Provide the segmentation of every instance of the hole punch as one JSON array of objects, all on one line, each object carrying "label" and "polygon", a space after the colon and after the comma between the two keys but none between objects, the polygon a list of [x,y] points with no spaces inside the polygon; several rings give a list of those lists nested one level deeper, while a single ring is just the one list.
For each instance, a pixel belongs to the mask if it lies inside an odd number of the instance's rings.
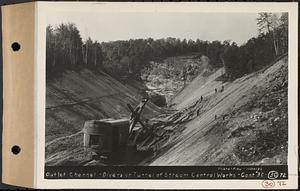
[{"label": "hole punch", "polygon": [[11,149],[11,151],[14,155],[18,155],[21,151],[21,149],[18,145],[14,145]]},{"label": "hole punch", "polygon": [[15,43],[12,43],[11,47],[13,51],[19,51],[21,49],[21,45],[17,42],[13,42]]}]

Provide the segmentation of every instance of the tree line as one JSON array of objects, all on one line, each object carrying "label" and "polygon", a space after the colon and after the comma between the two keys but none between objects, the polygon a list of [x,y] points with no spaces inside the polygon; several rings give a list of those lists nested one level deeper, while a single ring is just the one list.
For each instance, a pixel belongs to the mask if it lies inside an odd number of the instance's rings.
[{"label": "tree line", "polygon": [[72,22],[67,24],[62,24],[57,27],[47,26],[46,31],[46,61],[47,79],[56,77],[61,75],[64,71],[69,70],[79,70],[83,68],[96,68],[102,66],[103,59],[103,55],[100,43],[96,41],[92,41],[89,37],[84,43],[77,28]]},{"label": "tree line", "polygon": [[224,66],[226,70],[227,77],[234,79],[243,75],[250,72],[256,71],[269,64],[273,61],[278,57],[288,52],[288,13],[277,14],[262,12],[257,19],[258,30],[259,32],[259,36],[254,38],[249,39],[246,43],[238,47],[234,42],[230,44],[229,42],[225,44],[225,48],[223,54],[221,55]]},{"label": "tree line", "polygon": [[104,71],[117,78],[126,77],[140,78],[142,70],[146,67],[150,66],[149,61],[153,60],[158,61],[167,57],[187,54],[192,53],[196,53],[202,55],[206,55],[210,58],[210,62],[214,67],[218,67],[222,66],[222,61],[220,55],[224,50],[224,44],[219,41],[213,41],[213,42],[198,40],[189,40],[169,37],[155,40],[151,38],[143,39],[139,39],[121,40],[109,42],[104,42],[100,43],[89,38],[87,40],[83,41],[80,35],[79,31],[73,23],[69,23],[65,24],[61,24],[57,27],[47,26],[46,36],[46,56],[47,78],[52,78],[60,75],[67,70],[79,70],[84,68],[97,69]]},{"label": "tree line", "polygon": [[77,27],[72,23],[61,24],[57,26],[47,26],[46,37],[46,58],[47,78],[54,78],[60,75],[67,70],[79,70],[86,68],[103,71],[117,78],[129,77],[133,78],[140,79],[142,70],[149,66],[149,61],[154,60],[160,60],[167,57],[195,53],[209,57],[210,63],[213,67],[218,67],[225,66],[227,75],[234,78],[256,70],[268,63],[277,56],[287,51],[287,33],[287,23],[288,15],[284,12],[279,18],[276,14],[266,13],[260,13],[257,21],[260,32],[259,36],[251,39],[246,43],[240,46],[233,42],[227,41],[214,41],[210,42],[197,39],[196,41],[169,37],[168,38],[156,39],[149,38],[145,39],[139,39],[121,40],[109,42],[101,42],[95,41],[90,38],[83,40]]}]

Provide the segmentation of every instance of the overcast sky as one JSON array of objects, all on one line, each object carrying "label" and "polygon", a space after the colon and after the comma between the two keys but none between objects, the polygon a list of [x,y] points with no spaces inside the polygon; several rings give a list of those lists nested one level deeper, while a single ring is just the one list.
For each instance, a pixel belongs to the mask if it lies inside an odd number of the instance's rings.
[{"label": "overcast sky", "polygon": [[183,38],[196,40],[196,39],[212,41],[215,40],[221,40],[219,41],[230,40],[234,41],[240,45],[258,34],[256,19],[259,15],[256,13],[160,13],[94,13],[69,13],[52,15],[48,17],[48,24],[55,25],[62,23],[70,22],[75,23],[84,41],[89,36],[94,40],[101,42],[106,41],[124,40],[140,38],[146,38],[150,37],[155,39],[169,37]]}]

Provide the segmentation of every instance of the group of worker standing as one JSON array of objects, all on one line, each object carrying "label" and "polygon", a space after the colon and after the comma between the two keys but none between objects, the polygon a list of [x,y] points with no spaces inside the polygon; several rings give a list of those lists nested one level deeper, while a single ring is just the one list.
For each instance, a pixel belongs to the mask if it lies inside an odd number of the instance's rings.
[{"label": "group of worker standing", "polygon": [[[219,91],[222,92],[224,91],[224,86],[222,85],[221,89]],[[198,109],[197,110],[197,116],[199,116],[200,112],[200,108]],[[218,89],[216,87],[215,89],[215,93],[219,92],[218,91]],[[200,102],[202,102],[203,98],[203,96],[200,97]],[[215,115],[215,121],[217,119],[217,115]],[[225,119],[224,115],[225,116],[224,114],[223,119],[224,120]]]}]

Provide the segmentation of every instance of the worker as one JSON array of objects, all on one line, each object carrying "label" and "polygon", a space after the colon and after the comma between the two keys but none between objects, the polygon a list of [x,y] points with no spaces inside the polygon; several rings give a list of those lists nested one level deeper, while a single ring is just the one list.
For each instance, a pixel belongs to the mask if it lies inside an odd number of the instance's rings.
[{"label": "worker", "polygon": [[224,90],[224,86],[222,86],[221,91],[222,93]]},{"label": "worker", "polygon": [[217,93],[217,89],[215,87],[215,93]]},{"label": "worker", "polygon": [[217,119],[217,115],[215,115],[215,121]]},{"label": "worker", "polygon": [[201,96],[200,101],[204,100],[203,99],[203,96]]}]

